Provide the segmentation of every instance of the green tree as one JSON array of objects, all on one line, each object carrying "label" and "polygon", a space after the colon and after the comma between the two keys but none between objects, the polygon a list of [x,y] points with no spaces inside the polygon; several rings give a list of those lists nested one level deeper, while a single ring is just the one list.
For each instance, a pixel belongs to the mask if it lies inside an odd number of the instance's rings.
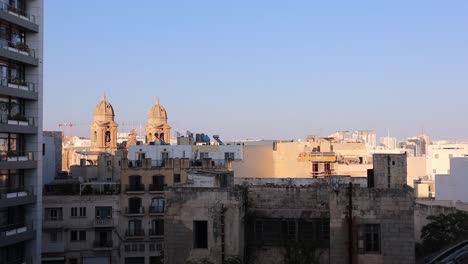
[{"label": "green tree", "polygon": [[442,214],[427,217],[431,222],[422,228],[421,235],[423,251],[429,253],[435,252],[463,239],[468,239],[468,214],[461,211],[454,212],[446,215]]}]

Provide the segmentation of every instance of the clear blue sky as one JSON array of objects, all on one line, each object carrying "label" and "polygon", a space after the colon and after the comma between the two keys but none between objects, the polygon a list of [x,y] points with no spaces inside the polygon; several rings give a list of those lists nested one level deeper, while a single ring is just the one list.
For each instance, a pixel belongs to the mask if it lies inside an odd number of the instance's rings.
[{"label": "clear blue sky", "polygon": [[158,96],[168,112],[169,122],[174,130],[220,134],[223,139],[246,138],[302,138],[308,134],[326,135],[336,130],[375,129],[379,136],[385,136],[389,130],[391,136],[404,137],[418,134],[422,127],[434,138],[468,138],[468,1],[406,1],[275,1],[271,0],[205,1],[57,1],[45,0],[45,17],[44,129],[59,130],[57,123],[68,122],[87,124],[73,128],[73,132],[88,136],[94,108],[105,92],[113,105],[118,122],[146,122],[147,114]]}]

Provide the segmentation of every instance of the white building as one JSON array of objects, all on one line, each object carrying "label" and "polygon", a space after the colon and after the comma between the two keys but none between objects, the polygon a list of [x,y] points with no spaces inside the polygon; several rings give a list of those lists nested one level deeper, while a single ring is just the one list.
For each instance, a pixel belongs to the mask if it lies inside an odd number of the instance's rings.
[{"label": "white building", "polygon": [[468,143],[464,142],[458,143],[459,142],[437,141],[432,144],[428,146],[427,161],[427,173],[433,179],[434,175],[439,174],[450,174],[450,158],[463,157],[468,154]]},{"label": "white building", "polygon": [[435,186],[436,190],[436,196],[437,200],[448,200],[457,201],[468,202],[468,157],[461,157],[459,158],[454,158],[450,159],[450,174],[444,175],[440,175],[438,174],[435,176],[436,182]]}]

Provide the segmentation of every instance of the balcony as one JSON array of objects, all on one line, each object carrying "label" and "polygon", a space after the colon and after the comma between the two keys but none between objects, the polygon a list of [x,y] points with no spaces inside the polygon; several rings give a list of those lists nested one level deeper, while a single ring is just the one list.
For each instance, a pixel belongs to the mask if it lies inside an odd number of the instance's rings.
[{"label": "balcony", "polygon": [[113,219],[111,218],[105,218],[103,219],[95,219],[94,222],[94,226],[95,228],[106,227],[113,227]]},{"label": "balcony", "polygon": [[34,239],[35,233],[32,223],[27,224],[25,223],[19,223],[15,224],[0,226],[0,247],[5,247],[3,246],[12,245],[21,242],[29,240]]},{"label": "balcony", "polygon": [[37,167],[37,162],[35,161],[34,152],[30,151],[0,151],[0,169],[32,169]]},{"label": "balcony", "polygon": [[156,216],[163,215],[164,213],[164,206],[150,206],[149,209],[149,215],[152,216]]},{"label": "balcony", "polygon": [[30,49],[28,45],[24,43],[12,43],[11,41],[4,39],[0,39],[0,56],[27,64],[34,66],[38,66],[38,60],[36,57],[36,52],[34,49]]},{"label": "balcony", "polygon": [[127,229],[125,234],[126,238],[131,239],[144,239],[145,235],[145,234],[143,229]]},{"label": "balcony", "polygon": [[0,77],[0,90],[1,94],[5,95],[34,100],[38,99],[37,87],[36,83],[30,82],[20,79],[14,78]]},{"label": "balcony", "polygon": [[[57,213],[59,214],[55,217],[54,218],[48,217],[44,219],[43,218],[42,227],[44,229],[53,229],[64,228],[65,224],[66,224],[64,220],[63,222],[63,218],[61,213]],[[47,212],[46,213],[47,215]]]},{"label": "balcony", "polygon": [[37,127],[38,119],[34,117],[18,116],[13,116],[6,114],[0,114],[0,130],[3,132],[17,133],[30,134],[36,134],[37,132]]},{"label": "balcony", "polygon": [[0,19],[2,19],[20,26],[23,28],[28,30],[32,32],[36,32],[37,33],[39,28],[37,24],[36,23],[36,18],[34,15],[26,13],[25,11],[14,7],[7,4],[3,2],[0,2]]},{"label": "balcony", "polygon": [[149,188],[149,192],[152,193],[160,193],[164,192],[164,189],[165,185],[163,184],[164,185],[158,184],[150,184]]},{"label": "balcony", "polygon": [[95,240],[93,244],[94,248],[92,249],[96,251],[108,250],[112,250],[113,246],[113,241],[111,240],[107,240],[103,241],[99,240]]},{"label": "balcony", "polygon": [[150,229],[149,236],[152,239],[157,239],[162,238],[164,237],[164,233],[163,230],[160,230]]},{"label": "balcony", "polygon": [[36,196],[35,196],[33,187],[26,188],[22,187],[24,188],[0,188],[0,208],[3,207],[9,207],[22,205],[35,203],[36,199]]},{"label": "balcony", "polygon": [[142,184],[132,184],[128,185],[127,183],[126,188],[126,193],[129,194],[144,194],[144,185]]},{"label": "balcony", "polygon": [[127,207],[125,211],[126,216],[135,216],[133,217],[140,216],[144,216],[144,207]]}]

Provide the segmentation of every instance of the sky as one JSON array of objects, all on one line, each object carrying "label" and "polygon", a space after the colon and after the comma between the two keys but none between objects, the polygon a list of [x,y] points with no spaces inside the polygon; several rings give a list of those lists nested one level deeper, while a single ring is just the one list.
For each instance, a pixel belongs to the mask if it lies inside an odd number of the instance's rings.
[{"label": "sky", "polygon": [[120,132],[128,132],[134,123],[146,124],[148,112],[158,96],[166,109],[172,131],[217,134],[223,139],[299,139],[311,134],[325,136],[337,130],[374,129],[378,136],[393,136],[401,139],[419,134],[422,129],[434,139],[468,139],[468,1],[413,0],[369,1],[305,1],[246,0],[226,1],[212,0],[160,1],[150,0],[134,2],[102,0],[89,2],[46,0],[44,15],[44,130],[62,130],[58,123],[74,123],[74,127],[63,129],[66,135],[75,134],[87,137],[95,106],[105,94],[114,108]]}]

